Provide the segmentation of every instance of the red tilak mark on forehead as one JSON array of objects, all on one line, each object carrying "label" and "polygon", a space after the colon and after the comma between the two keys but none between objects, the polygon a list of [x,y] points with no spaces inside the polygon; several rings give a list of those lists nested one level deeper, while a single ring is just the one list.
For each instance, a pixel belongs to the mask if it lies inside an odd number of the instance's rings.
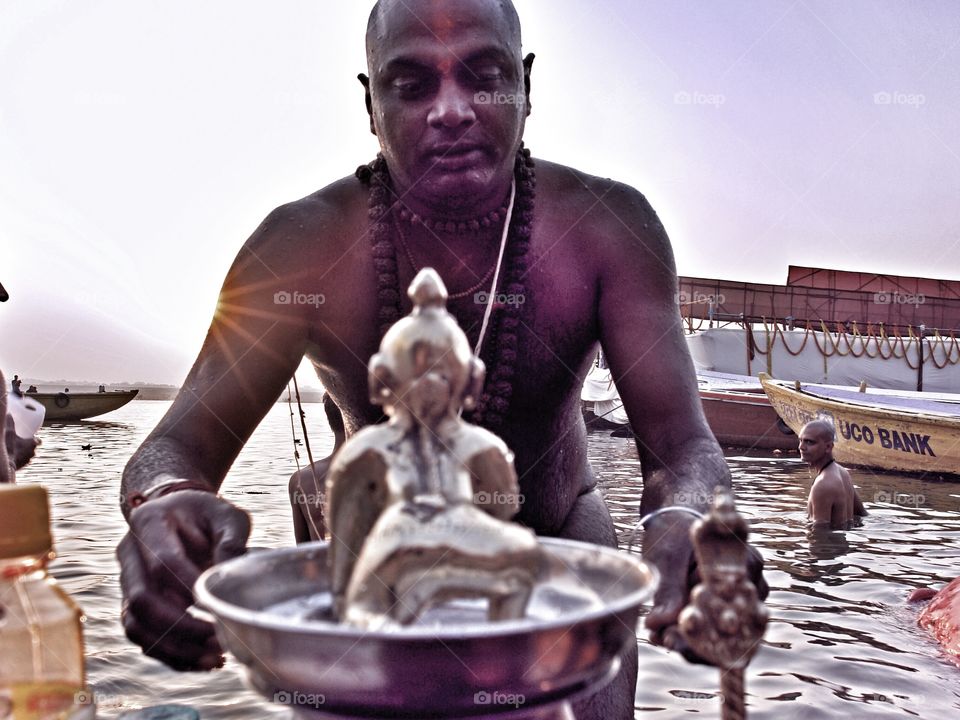
[{"label": "red tilak mark on forehead", "polygon": [[440,41],[446,41],[449,37],[455,26],[455,21],[446,8],[442,7],[443,3],[435,3],[433,7],[426,12],[419,15],[414,14],[418,21],[431,33],[437,37]]}]

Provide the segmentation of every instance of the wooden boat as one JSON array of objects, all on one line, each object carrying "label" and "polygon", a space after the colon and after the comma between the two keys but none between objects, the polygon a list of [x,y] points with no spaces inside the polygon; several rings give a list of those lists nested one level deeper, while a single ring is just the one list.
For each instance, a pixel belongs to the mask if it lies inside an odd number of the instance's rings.
[{"label": "wooden boat", "polygon": [[[698,375],[698,388],[704,412],[709,426],[718,442],[723,445],[772,450],[797,450],[797,435],[776,415],[757,378],[721,373],[707,372]],[[614,429],[627,427],[627,417],[608,370],[595,367],[587,379],[582,394],[585,421],[592,429]]]},{"label": "wooden boat", "polygon": [[798,437],[777,415],[766,396],[750,392],[700,389],[701,401],[707,421],[718,442],[723,445],[772,450],[796,450],[798,446]]},{"label": "wooden boat", "polygon": [[794,432],[779,417],[771,405],[758,379],[753,377],[715,372],[700,372],[698,376],[698,388],[705,415],[712,432],[720,444],[751,448],[786,451],[797,449],[798,440]]},{"label": "wooden boat", "polygon": [[960,395],[886,391],[863,391],[853,388],[811,384],[792,383],[773,379],[762,372],[760,381],[778,415],[797,433],[812,419],[827,419],[836,429],[834,456],[841,463],[892,471],[960,475]]},{"label": "wooden boat", "polygon": [[56,393],[28,393],[27,397],[35,400],[44,406],[46,410],[44,424],[55,422],[80,420],[98,416],[111,412],[127,404],[137,396],[140,390],[87,393],[68,393],[64,392]]}]

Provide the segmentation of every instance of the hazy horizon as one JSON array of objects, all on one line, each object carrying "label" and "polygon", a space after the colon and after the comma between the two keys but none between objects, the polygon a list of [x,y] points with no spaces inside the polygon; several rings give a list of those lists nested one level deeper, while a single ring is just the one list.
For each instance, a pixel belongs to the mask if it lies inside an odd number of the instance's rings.
[{"label": "hazy horizon", "polygon": [[[223,278],[239,247],[272,208],[325,186],[375,156],[356,73],[366,70],[362,39],[371,2],[187,2],[0,0],[0,280],[12,297],[0,306],[0,366],[9,376],[88,377],[108,383],[135,379],[180,386],[205,335]],[[960,280],[960,138],[955,131],[960,108],[960,15],[950,0],[893,3],[786,0],[724,2],[515,0],[523,23],[525,51],[537,52],[527,142],[535,155],[629,183],[647,194],[673,241],[679,274],[783,284],[789,264]],[[300,382],[318,383],[310,368],[301,366]]]}]

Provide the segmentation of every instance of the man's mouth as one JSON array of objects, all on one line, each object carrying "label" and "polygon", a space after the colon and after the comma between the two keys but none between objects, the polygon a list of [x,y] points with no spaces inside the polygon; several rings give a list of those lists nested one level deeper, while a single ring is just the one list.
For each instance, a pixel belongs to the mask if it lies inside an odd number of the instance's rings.
[{"label": "man's mouth", "polygon": [[450,170],[455,170],[469,168],[474,166],[483,160],[485,153],[480,145],[462,144],[438,145],[427,154],[430,164],[441,169]]}]

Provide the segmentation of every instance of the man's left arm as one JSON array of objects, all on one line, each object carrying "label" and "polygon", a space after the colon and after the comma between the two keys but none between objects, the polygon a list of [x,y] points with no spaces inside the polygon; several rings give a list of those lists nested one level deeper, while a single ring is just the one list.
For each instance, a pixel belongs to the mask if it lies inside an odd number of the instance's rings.
[{"label": "man's left arm", "polygon": [[868,514],[862,501],[858,494],[856,486],[853,483],[849,473],[846,468],[842,468],[842,473],[845,480],[849,485],[853,492],[853,511],[854,517],[863,517]]},{"label": "man's left arm", "polygon": [[842,485],[840,495],[836,492],[834,487],[817,479],[811,488],[808,503],[808,517],[816,525],[831,525],[833,521],[834,508],[837,504],[843,509],[844,503],[844,498],[842,494]]},{"label": "man's left arm", "polygon": [[[702,513],[709,508],[715,486],[730,488],[730,474],[720,448],[707,425],[697,389],[695,370],[684,339],[678,305],[676,268],[669,240],[653,209],[639,192],[621,184],[604,198],[610,218],[600,245],[599,290],[599,317],[600,339],[637,440],[644,481],[641,516],[670,505],[688,506]],[[645,529],[643,557],[658,568],[661,578],[647,625],[655,642],[670,644],[669,632],[688,599],[690,586],[697,580],[688,528],[694,520],[688,513],[666,513],[652,520]],[[761,577],[759,554],[754,552],[754,579],[763,595],[766,589]]]}]

